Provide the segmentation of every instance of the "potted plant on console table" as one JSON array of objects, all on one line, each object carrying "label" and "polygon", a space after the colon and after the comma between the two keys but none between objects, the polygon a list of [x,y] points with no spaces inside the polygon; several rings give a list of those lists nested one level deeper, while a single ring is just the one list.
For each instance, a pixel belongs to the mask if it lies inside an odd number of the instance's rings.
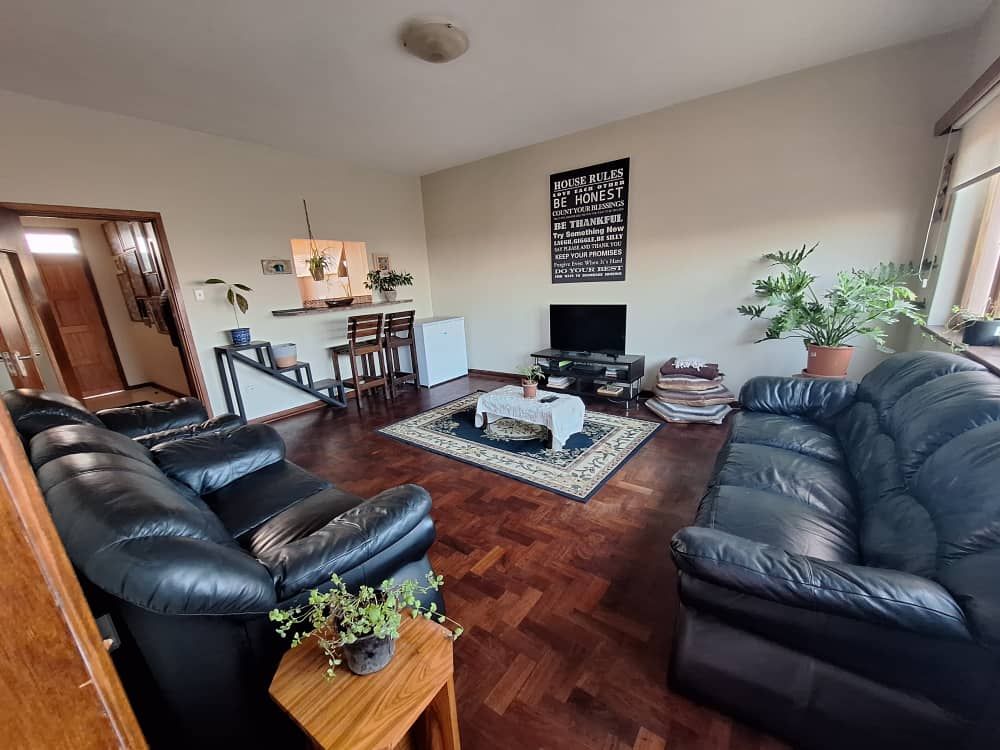
[{"label": "potted plant on console table", "polygon": [[398,287],[413,285],[413,276],[409,272],[390,270],[385,271],[373,270],[368,273],[364,284],[367,289],[379,291],[385,302],[392,302],[396,300]]},{"label": "potted plant on console table", "polygon": [[252,288],[242,283],[230,283],[218,278],[210,278],[205,281],[206,284],[227,286],[226,298],[228,305],[232,306],[236,327],[227,331],[234,345],[241,345],[248,344],[251,339],[249,327],[240,327],[239,313],[246,314],[249,305],[247,299],[241,292],[252,292]]},{"label": "potted plant on console table", "polygon": [[410,579],[397,583],[391,579],[383,582],[377,589],[362,585],[355,594],[349,591],[344,581],[335,574],[331,577],[332,588],[324,593],[312,589],[307,604],[284,610],[276,609],[269,612],[269,619],[277,624],[277,632],[283,638],[292,633],[291,647],[295,648],[312,636],[327,658],[326,678],[332,679],[343,661],[354,674],[365,675],[379,671],[389,664],[395,653],[395,646],[404,614],[408,612],[411,617],[423,617],[443,625],[450,622],[451,630],[445,633],[455,640],[464,632],[460,625],[438,611],[435,603],[424,606],[418,596],[437,590],[443,585],[443,577],[428,571],[425,586]]},{"label": "potted plant on console table", "polygon": [[892,353],[886,346],[886,327],[905,317],[918,324],[924,324],[924,319],[914,303],[915,295],[905,282],[918,276],[918,267],[914,264],[883,263],[871,270],[854,269],[837,273],[835,285],[820,297],[812,288],[817,277],[801,268],[803,261],[811,255],[818,245],[807,249],[804,244],[801,249],[768,253],[763,257],[782,270],[778,274],[754,281],[754,294],[767,300],[762,305],[741,305],[737,312],[750,318],[767,320],[769,324],[763,337],[756,342],[787,338],[803,338],[808,352],[805,374],[823,377],[845,377],[854,349],[848,342],[856,336],[865,336],[873,340],[879,351]]}]

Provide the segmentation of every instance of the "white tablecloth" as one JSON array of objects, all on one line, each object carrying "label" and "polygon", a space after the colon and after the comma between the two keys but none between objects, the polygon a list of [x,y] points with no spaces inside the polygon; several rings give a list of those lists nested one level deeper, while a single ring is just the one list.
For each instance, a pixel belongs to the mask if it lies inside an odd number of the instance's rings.
[{"label": "white tablecloth", "polygon": [[[552,448],[559,451],[571,435],[582,431],[585,409],[583,402],[578,396],[540,392],[535,399],[525,399],[521,386],[509,385],[482,395],[477,402],[475,421],[476,427],[483,427],[490,422],[506,417],[547,427],[552,435]],[[556,396],[556,400],[548,403],[541,403],[538,399],[548,396]]]}]

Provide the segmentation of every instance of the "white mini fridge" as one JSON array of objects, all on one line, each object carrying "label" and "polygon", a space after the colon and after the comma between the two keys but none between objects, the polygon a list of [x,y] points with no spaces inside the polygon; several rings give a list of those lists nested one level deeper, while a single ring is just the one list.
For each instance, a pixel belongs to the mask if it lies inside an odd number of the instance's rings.
[{"label": "white mini fridge", "polygon": [[429,387],[469,374],[464,324],[464,317],[434,317],[422,319],[418,319],[414,322],[416,355],[419,371],[419,385]]}]

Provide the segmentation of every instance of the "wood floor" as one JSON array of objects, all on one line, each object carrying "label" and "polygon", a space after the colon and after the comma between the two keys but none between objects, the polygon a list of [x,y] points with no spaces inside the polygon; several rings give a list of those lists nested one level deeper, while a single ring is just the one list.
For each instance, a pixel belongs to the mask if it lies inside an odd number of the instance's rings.
[{"label": "wood floor", "polygon": [[[420,484],[431,492],[438,539],[430,554],[435,569],[444,576],[448,613],[466,626],[466,633],[456,644],[456,678],[463,750],[775,750],[785,745],[667,690],[666,671],[677,599],[675,573],[667,550],[672,533],[691,519],[728,428],[708,426],[666,426],[586,505],[375,434],[374,429],[478,389],[489,390],[507,382],[473,375],[417,394],[408,386],[391,406],[378,397],[368,401],[360,417],[353,402],[346,410],[323,409],[273,423],[286,440],[290,459],[364,497],[406,481]],[[622,407],[594,403],[587,408],[624,411]],[[644,419],[651,416],[643,407],[633,415]]]}]

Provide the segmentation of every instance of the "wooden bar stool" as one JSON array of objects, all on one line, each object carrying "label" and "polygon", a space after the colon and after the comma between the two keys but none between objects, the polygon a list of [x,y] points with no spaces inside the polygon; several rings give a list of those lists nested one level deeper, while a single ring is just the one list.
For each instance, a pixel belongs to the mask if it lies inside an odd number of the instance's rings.
[{"label": "wooden bar stool", "polygon": [[[403,383],[411,382],[418,388],[419,372],[415,347],[414,332],[415,310],[386,313],[384,331],[384,345],[387,368],[387,375],[390,391],[394,398],[396,394],[396,386]],[[408,348],[412,371],[406,371],[401,368],[399,350],[404,347]]]},{"label": "wooden bar stool", "polygon": [[[336,380],[343,380],[343,384],[356,399],[359,411],[361,407],[361,396],[366,391],[381,387],[388,400],[388,381],[382,341],[383,321],[383,313],[371,314],[348,317],[348,343],[332,348],[335,376]],[[341,379],[339,356],[346,353],[350,360],[352,378]]]}]

